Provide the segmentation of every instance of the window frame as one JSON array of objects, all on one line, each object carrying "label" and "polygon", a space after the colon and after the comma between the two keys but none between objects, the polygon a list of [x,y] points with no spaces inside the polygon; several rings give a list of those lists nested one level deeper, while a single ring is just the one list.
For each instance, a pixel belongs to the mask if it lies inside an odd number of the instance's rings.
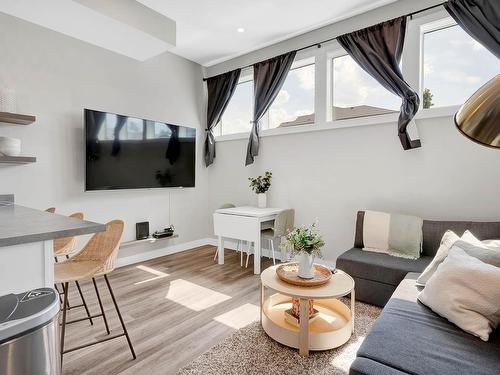
[{"label": "window frame", "polygon": [[[314,124],[307,124],[290,127],[262,128],[259,136],[263,137],[308,132],[333,130],[353,127],[381,125],[398,122],[399,113],[392,113],[337,120],[333,120],[333,99],[334,95],[333,78],[333,59],[348,54],[335,39],[334,41],[322,44],[321,48],[313,48],[297,53],[296,60],[299,64],[296,68],[301,67],[300,62],[314,57],[315,72],[314,108],[315,118]],[[402,73],[409,85],[415,88],[421,97],[424,89],[423,77],[423,54],[424,34],[456,24],[446,11],[442,9],[413,17],[408,20],[405,45],[402,55]],[[415,117],[416,120],[446,117],[453,117],[461,105],[433,107],[423,110],[423,101],[421,101],[419,111]],[[227,141],[248,138],[249,132],[223,135],[216,135],[216,141]],[[253,79],[253,69],[247,67],[245,76]]]}]

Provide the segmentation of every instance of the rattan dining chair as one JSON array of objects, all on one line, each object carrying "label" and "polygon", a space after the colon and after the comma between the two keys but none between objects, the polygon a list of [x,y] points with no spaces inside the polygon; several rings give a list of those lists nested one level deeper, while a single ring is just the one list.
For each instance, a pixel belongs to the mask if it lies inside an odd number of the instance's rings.
[{"label": "rattan dining chair", "polygon": [[[67,260],[75,251],[75,247],[77,238],[74,236],[72,237],[68,237],[56,239],[53,242],[53,253],[55,262],[58,262],[58,257],[65,257]],[[78,281],[75,281],[76,286],[82,302],[82,304],[76,305],[71,305],[68,300],[67,305],[68,309],[79,307],[84,307],[88,318],[91,325],[93,325],[93,321],[89,311],[88,306],[85,299]],[[78,212],[70,215],[69,217],[78,219],[83,220],[85,214]],[[55,283],[55,288],[59,293],[60,301],[62,305],[62,300],[61,295],[63,294]]]},{"label": "rattan dining chair", "polygon": [[[268,241],[269,245],[268,249],[271,253],[274,265],[276,264],[275,257],[274,240],[279,239],[281,243],[283,237],[287,235],[287,233],[293,229],[294,223],[295,209],[287,209],[280,212],[275,218],[273,227],[269,229],[265,229],[261,231],[261,238]],[[250,252],[250,245],[247,252],[246,265],[245,267],[248,267],[248,263]]]},{"label": "rattan dining chair", "polygon": [[[107,341],[118,337],[125,336],[133,358],[136,359],[136,355],[126,327],[117,303],[107,275],[114,269],[114,263],[116,259],[124,227],[123,221],[119,220],[114,220],[107,223],[105,231],[94,234],[82,250],[64,262],[56,263],[54,267],[55,271],[55,282],[64,284],[64,298],[62,314],[62,321],[60,347],[61,359],[61,367],[64,354],[76,350]],[[78,281],[86,279],[92,279],[101,313],[91,316],[94,318],[102,316],[107,333],[110,334],[108,323],[99,292],[96,280],[97,276],[103,276],[105,281],[122,327],[123,332],[118,334],[106,337],[100,340],[84,344],[69,349],[65,349],[65,336],[66,324],[68,324],[87,319],[88,318],[79,319],[66,322],[67,309],[68,289],[69,282]]]},{"label": "rattan dining chair", "polygon": [[[243,250],[242,248],[243,242],[242,240],[238,240],[237,243],[237,247],[236,251],[240,251],[240,265],[243,266]],[[218,208],[220,209],[233,208],[237,207],[234,204],[230,203],[225,203]],[[218,254],[218,248],[216,248],[216,249],[213,260],[216,261]]]}]

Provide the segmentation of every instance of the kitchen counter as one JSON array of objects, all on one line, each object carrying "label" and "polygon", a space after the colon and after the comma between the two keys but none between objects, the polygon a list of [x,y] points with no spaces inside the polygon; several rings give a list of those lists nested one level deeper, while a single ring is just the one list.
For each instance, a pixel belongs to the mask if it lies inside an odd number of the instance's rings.
[{"label": "kitchen counter", "polygon": [[51,213],[9,203],[0,203],[0,247],[9,246],[55,239],[63,237],[70,237],[104,231],[105,225]]}]

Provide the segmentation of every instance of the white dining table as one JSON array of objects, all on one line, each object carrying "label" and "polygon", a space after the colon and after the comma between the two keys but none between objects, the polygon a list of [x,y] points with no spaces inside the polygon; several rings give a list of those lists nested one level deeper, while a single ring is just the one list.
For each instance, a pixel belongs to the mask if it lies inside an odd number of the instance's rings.
[{"label": "white dining table", "polygon": [[269,223],[270,228],[274,220],[282,208],[262,208],[251,206],[242,206],[238,207],[219,209],[215,211],[213,215],[214,225],[214,233],[218,238],[218,264],[224,264],[224,238],[229,238],[247,241],[254,243],[254,274],[260,274],[261,264],[261,231],[265,225]]}]

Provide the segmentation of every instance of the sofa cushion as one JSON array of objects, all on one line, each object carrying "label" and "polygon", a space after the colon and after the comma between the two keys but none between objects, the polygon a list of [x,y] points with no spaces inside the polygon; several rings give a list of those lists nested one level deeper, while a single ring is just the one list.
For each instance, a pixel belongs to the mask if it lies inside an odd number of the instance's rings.
[{"label": "sofa cushion", "polygon": [[443,318],[434,313],[416,300],[419,291],[415,284],[418,274],[410,273],[400,284],[380,316],[373,325],[371,330],[358,351],[357,356],[368,359],[411,374],[495,374],[500,368],[500,333],[498,329],[492,333],[488,343],[463,331]]},{"label": "sofa cushion", "polygon": [[366,358],[361,357],[357,357],[350,367],[349,374],[352,375],[406,375],[407,373],[403,372],[379,362]]},{"label": "sofa cushion", "polygon": [[390,256],[390,255],[378,253],[364,251],[358,248],[354,248],[342,254],[337,260],[337,267],[342,270],[353,276],[396,286],[402,281],[408,272],[422,272],[432,260],[432,257],[424,256],[416,260]]}]

